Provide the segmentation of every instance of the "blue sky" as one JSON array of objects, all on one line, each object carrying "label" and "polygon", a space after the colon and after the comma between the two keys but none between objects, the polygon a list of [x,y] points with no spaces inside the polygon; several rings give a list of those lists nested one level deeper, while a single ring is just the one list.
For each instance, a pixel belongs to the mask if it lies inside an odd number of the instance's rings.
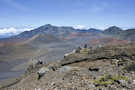
[{"label": "blue sky", "polygon": [[27,26],[25,25],[36,27],[46,24],[50,24],[62,26],[71,26],[86,27],[105,28],[109,27],[110,26],[115,25],[126,28],[127,27],[135,27],[135,0],[0,0],[0,27],[16,27]]}]

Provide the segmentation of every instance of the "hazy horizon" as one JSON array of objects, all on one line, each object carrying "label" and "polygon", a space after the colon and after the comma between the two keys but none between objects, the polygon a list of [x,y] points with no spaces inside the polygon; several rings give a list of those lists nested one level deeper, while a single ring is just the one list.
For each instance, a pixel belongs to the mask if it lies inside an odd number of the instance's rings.
[{"label": "hazy horizon", "polygon": [[134,4],[135,0],[101,0],[52,0],[26,0],[28,1],[20,0],[0,0],[0,12],[1,10],[0,19],[0,35],[5,35],[9,36],[13,35],[18,34],[24,31],[28,31],[43,25],[47,24],[51,24],[57,26],[71,26],[75,28],[82,29],[95,28],[104,30],[105,29],[111,26],[117,26],[123,29],[135,28],[134,18],[135,14],[134,9],[135,8]]}]

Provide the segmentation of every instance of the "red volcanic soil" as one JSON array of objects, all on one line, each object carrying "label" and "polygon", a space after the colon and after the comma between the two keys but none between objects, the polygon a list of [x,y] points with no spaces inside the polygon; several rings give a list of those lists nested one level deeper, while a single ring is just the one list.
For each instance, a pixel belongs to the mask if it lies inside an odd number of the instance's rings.
[{"label": "red volcanic soil", "polygon": [[64,40],[75,39],[75,38],[84,37],[84,38],[87,37],[94,37],[94,34],[89,32],[85,33],[71,32],[73,33],[71,33],[66,37],[64,37]]},{"label": "red volcanic soil", "polygon": [[100,45],[98,44],[105,45],[119,45],[128,44],[130,42],[127,40],[121,40],[116,38],[110,37],[104,37],[106,38],[95,39],[89,40],[90,45]]},{"label": "red volcanic soil", "polygon": [[21,39],[11,38],[13,39],[8,38],[10,39],[4,39],[0,40],[0,47],[6,46],[10,46],[15,45],[24,41],[28,39],[25,38]]}]

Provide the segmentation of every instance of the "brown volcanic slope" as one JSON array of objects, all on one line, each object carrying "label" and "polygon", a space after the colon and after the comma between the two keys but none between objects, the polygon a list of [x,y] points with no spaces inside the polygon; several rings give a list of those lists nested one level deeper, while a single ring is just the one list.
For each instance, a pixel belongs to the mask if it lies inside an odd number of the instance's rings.
[{"label": "brown volcanic slope", "polygon": [[[12,40],[9,40],[9,43],[8,40],[5,42],[0,42],[0,60],[7,60],[11,59],[12,60],[17,59],[21,59],[30,58],[34,56],[34,57],[39,56],[41,55],[39,54],[46,54],[47,52],[47,47],[46,49],[44,48],[47,44],[52,43],[54,43],[55,46],[55,43],[59,43],[59,45],[61,41],[62,43],[62,40],[58,38],[55,37],[55,36],[47,34],[37,34],[31,37],[32,38],[18,39],[14,38],[12,43]],[[106,37],[102,36],[102,35],[98,37],[93,35],[94,34],[88,33],[73,33],[68,36],[64,38],[67,38],[63,40],[67,40],[74,39],[79,40],[78,38],[86,39],[89,40],[90,45],[95,45],[93,46],[101,44],[102,45],[114,45],[125,44],[129,42],[126,40],[121,40],[114,38],[110,37]],[[95,38],[97,39],[94,39]],[[81,41],[80,42],[81,44]]]},{"label": "brown volcanic slope", "polygon": [[89,40],[90,45],[94,45],[92,46],[99,45],[121,45],[128,44],[130,42],[127,40],[122,40],[112,37],[104,37],[106,38],[95,39]]},{"label": "brown volcanic slope", "polygon": [[[45,54],[46,51],[47,50],[42,48],[46,48],[46,45],[52,43],[54,43],[54,45],[53,45],[55,48],[55,43],[56,43],[60,42],[64,40],[67,42],[70,40],[70,41],[76,43],[72,40],[77,40],[79,43],[83,41],[81,40],[90,40],[88,39],[94,36],[91,34],[89,34],[93,32],[87,31],[85,29],[85,33],[84,31],[75,30],[74,28],[68,27],[58,27],[50,25],[45,25],[30,31],[26,31],[16,36],[0,40],[0,60],[18,59],[26,58],[34,56],[35,58],[38,54],[40,57],[40,54],[36,52],[41,52],[39,53],[44,52],[41,54]],[[73,34],[71,33],[75,33],[75,35]],[[61,43],[58,44],[61,45]],[[47,49],[49,47],[48,45]],[[65,42],[64,44],[66,44]]]},{"label": "brown volcanic slope", "polygon": [[6,42],[0,42],[0,60],[10,60],[8,59],[12,60],[21,59],[30,58],[34,56],[35,57],[41,54],[43,54],[47,53],[47,50],[46,49],[42,49],[39,47],[49,43],[55,42],[59,42],[60,40],[51,35],[41,34],[36,34],[38,35],[34,35],[33,37],[27,39],[17,40],[16,41],[13,39],[14,40],[13,43],[10,39],[8,43],[8,39]]}]

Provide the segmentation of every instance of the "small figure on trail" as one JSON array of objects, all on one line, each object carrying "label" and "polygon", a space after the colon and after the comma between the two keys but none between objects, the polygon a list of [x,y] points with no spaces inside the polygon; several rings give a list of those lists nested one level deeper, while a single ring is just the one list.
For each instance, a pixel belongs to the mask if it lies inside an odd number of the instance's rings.
[{"label": "small figure on trail", "polygon": [[84,48],[87,48],[87,44],[86,45],[85,43]]}]

